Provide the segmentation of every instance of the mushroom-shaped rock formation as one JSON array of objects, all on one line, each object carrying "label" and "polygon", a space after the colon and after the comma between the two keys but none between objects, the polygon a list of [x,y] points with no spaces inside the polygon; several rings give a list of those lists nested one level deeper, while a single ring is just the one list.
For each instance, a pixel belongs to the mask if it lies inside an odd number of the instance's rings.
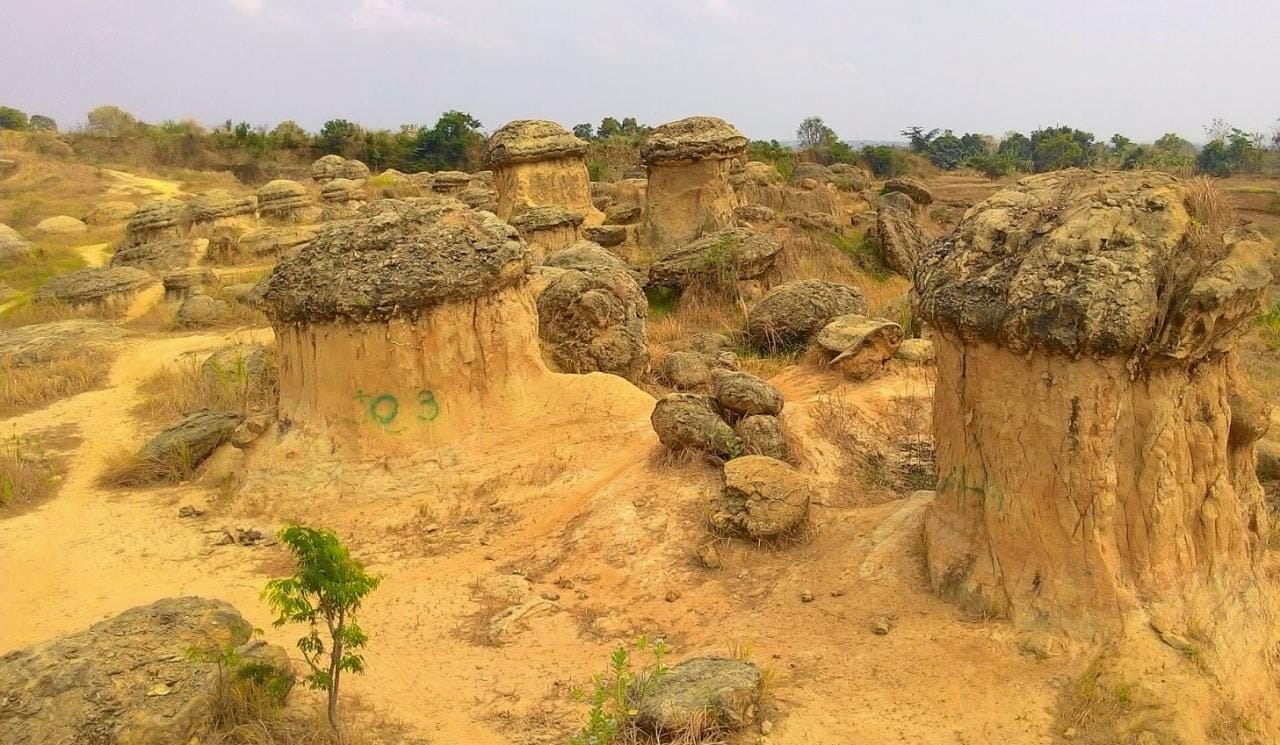
[{"label": "mushroom-shaped rock formation", "polygon": [[651,248],[661,251],[685,245],[707,233],[732,226],[735,201],[729,178],[730,162],[744,153],[747,139],[730,124],[715,117],[692,117],[661,125],[653,130],[640,150],[648,172],[647,199],[640,241]]},{"label": "mushroom-shaped rock formation", "polygon": [[324,184],[321,188],[321,197],[322,201],[350,207],[359,207],[366,198],[365,182],[361,180],[342,178],[335,178]]},{"label": "mushroom-shaped rock formation", "polygon": [[457,196],[471,185],[471,175],[460,171],[442,171],[430,175],[430,188],[436,194],[444,196]]},{"label": "mushroom-shaped rock formation", "polygon": [[547,255],[579,241],[579,226],[584,222],[584,214],[557,205],[530,208],[514,217],[508,222],[517,229],[522,238],[527,241],[534,255],[535,263],[540,262]]},{"label": "mushroom-shaped rock formation", "polygon": [[488,145],[488,157],[493,167],[493,177],[498,196],[497,215],[507,221],[528,209],[553,205],[582,213],[590,224],[598,223],[604,218],[592,204],[590,181],[584,158],[587,143],[556,123],[543,120],[517,120],[504,125],[491,136]]},{"label": "mushroom-shaped rock formation", "polygon": [[141,205],[126,224],[125,245],[137,245],[159,239],[171,239],[184,237],[190,222],[190,214],[186,204],[176,199],[165,197],[149,199]]},{"label": "mushroom-shaped rock formation", "polygon": [[747,334],[753,344],[766,349],[775,349],[803,345],[816,332],[837,316],[852,313],[864,313],[868,310],[866,300],[857,288],[813,279],[792,281],[773,288],[749,311],[747,319]]},{"label": "mushroom-shaped rock formation", "polygon": [[924,183],[914,178],[908,177],[890,178],[885,184],[884,189],[885,193],[898,192],[907,195],[918,205],[929,205],[933,200],[933,195]]},{"label": "mushroom-shaped rock formation", "polygon": [[116,251],[110,262],[110,266],[128,266],[142,269],[156,273],[163,273],[171,270],[189,266],[196,259],[196,243],[191,239],[182,238],[178,239],[160,239],[137,245],[123,247]]},{"label": "mushroom-shaped rock formation", "polygon": [[26,240],[15,229],[0,223],[0,261],[4,261],[27,256],[31,252],[32,244]]},{"label": "mushroom-shaped rock formation", "polygon": [[259,187],[257,193],[259,213],[263,219],[277,223],[292,224],[309,222],[319,215],[319,211],[306,187],[297,182],[278,178]]},{"label": "mushroom-shaped rock formation", "polygon": [[953,235],[937,242],[922,256],[915,280],[921,314],[934,328],[938,367],[933,410],[939,493],[925,520],[927,564],[934,589],[1028,627],[1049,627],[1093,637],[1100,632],[1123,632],[1126,642],[1155,630],[1183,635],[1195,618],[1210,618],[1202,661],[1243,698],[1261,698],[1265,649],[1274,644],[1274,612],[1261,565],[1271,526],[1255,474],[1253,444],[1231,436],[1238,414],[1231,400],[1245,389],[1233,347],[1237,332],[1256,315],[1275,248],[1251,235],[1227,234],[1225,242],[1197,228],[1183,184],[1165,173],[1068,171],[1029,177],[971,208]]},{"label": "mushroom-shaped rock formation", "polygon": [[717,286],[759,277],[769,270],[781,248],[781,243],[770,234],[739,227],[717,231],[668,252],[650,266],[647,284],[652,287],[682,288],[691,283],[700,283]]},{"label": "mushroom-shaped rock formation", "polygon": [[310,173],[313,180],[321,184],[337,179],[363,180],[370,176],[370,168],[361,161],[353,159],[347,159],[335,154],[330,154],[321,157],[311,164]]},{"label": "mushroom-shaped rock formation", "polygon": [[328,225],[293,256],[282,260],[264,283],[263,302],[277,333],[281,416],[299,422],[389,433],[411,432],[416,437],[441,440],[467,431],[519,395],[522,380],[544,369],[538,352],[532,299],[525,285],[531,255],[514,230],[491,214],[467,209],[460,204],[426,205],[385,200],[376,215]]},{"label": "mushroom-shaped rock formation", "polygon": [[257,197],[253,195],[234,195],[224,189],[214,189],[191,197],[187,203],[189,219],[193,227],[198,225],[211,226],[228,224],[239,225],[251,225],[256,217],[257,207]]}]

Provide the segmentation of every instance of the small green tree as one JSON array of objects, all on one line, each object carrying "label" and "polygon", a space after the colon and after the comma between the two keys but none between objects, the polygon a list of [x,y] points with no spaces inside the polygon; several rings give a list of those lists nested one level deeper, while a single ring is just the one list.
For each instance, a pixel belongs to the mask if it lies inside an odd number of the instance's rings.
[{"label": "small green tree", "polygon": [[574,126],[572,129],[573,134],[583,140],[591,140],[594,136],[594,127],[589,123],[582,123]]},{"label": "small green tree", "polygon": [[[364,671],[363,657],[357,652],[369,639],[357,622],[356,614],[364,598],[380,584],[381,577],[366,573],[362,564],[353,558],[332,531],[294,525],[281,530],[280,539],[293,554],[298,565],[294,576],[268,581],[262,595],[277,616],[273,624],[278,627],[288,623],[307,623],[310,627],[309,633],[296,642],[311,671],[306,680],[309,687],[328,692],[327,716],[331,728],[338,729],[338,697],[342,672],[359,673]],[[322,625],[328,639],[321,636]]]},{"label": "small green tree", "polygon": [[56,132],[58,128],[55,120],[48,116],[39,114],[32,114],[29,120],[29,126],[31,130],[45,132]]},{"label": "small green tree", "polygon": [[13,107],[5,106],[0,106],[0,130],[26,130],[29,125],[28,117],[26,113]]}]

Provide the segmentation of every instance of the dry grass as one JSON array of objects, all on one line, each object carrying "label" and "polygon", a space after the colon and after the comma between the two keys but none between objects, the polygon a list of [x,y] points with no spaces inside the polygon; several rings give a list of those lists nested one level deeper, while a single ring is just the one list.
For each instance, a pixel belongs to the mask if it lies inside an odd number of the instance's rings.
[{"label": "dry grass", "polygon": [[62,214],[82,219],[92,206],[101,199],[105,189],[115,183],[115,179],[98,168],[78,163],[51,158],[28,152],[2,151],[0,157],[16,159],[21,164],[17,172],[0,183],[0,221],[24,233],[45,218]]},{"label": "dry grass", "polygon": [[1088,745],[1101,745],[1122,742],[1125,721],[1135,708],[1133,685],[1125,681],[1112,681],[1109,676],[1104,676],[1100,657],[1091,663],[1077,682],[1064,686],[1056,731],[1061,732],[1071,731],[1075,733],[1073,740]]},{"label": "dry grass", "polygon": [[88,391],[104,383],[115,355],[104,352],[86,352],[80,355],[51,360],[47,362],[21,367],[0,365],[0,417],[8,417],[44,406],[54,401]]},{"label": "dry grass", "polygon": [[181,302],[159,302],[140,315],[123,324],[128,328],[141,331],[173,332],[188,333],[211,329],[242,328],[258,328],[270,325],[266,315],[259,310],[238,300],[229,294],[224,286],[213,286],[206,288],[206,294],[215,299],[224,301],[230,310],[215,323],[194,328],[181,327],[176,319]]},{"label": "dry grass", "polygon": [[151,457],[121,447],[106,457],[103,468],[97,480],[98,486],[105,488],[136,488],[163,484],[168,485],[177,484],[191,479],[195,472],[196,464],[190,450],[181,448],[167,452],[161,457]]},{"label": "dry grass", "polygon": [[0,508],[37,502],[52,496],[58,488],[58,470],[39,440],[14,434],[0,445]]},{"label": "dry grass", "polygon": [[1186,207],[1193,220],[1187,247],[1198,264],[1202,266],[1222,258],[1225,252],[1224,234],[1238,223],[1238,219],[1235,210],[1227,196],[1212,178],[1201,176],[1185,180],[1186,196]]},{"label": "dry grass", "polygon": [[154,424],[164,424],[180,418],[193,411],[205,409],[246,413],[268,406],[274,399],[274,389],[265,389],[260,381],[254,381],[242,367],[222,371],[217,375],[204,375],[200,360],[190,358],[175,366],[162,368],[143,380],[137,388],[142,400],[131,410],[131,414],[144,421]]}]

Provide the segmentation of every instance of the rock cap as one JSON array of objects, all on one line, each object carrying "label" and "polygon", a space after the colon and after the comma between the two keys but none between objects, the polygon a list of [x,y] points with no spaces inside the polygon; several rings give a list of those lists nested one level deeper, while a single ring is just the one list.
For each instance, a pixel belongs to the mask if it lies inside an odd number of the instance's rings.
[{"label": "rock cap", "polygon": [[588,144],[557,123],[545,120],[515,120],[498,129],[490,138],[488,145],[488,160],[496,167],[515,163],[540,161],[561,158],[583,156]]},{"label": "rock cap", "polygon": [[705,159],[728,159],[742,155],[749,140],[732,125],[717,117],[694,116],[664,124],[654,129],[641,148],[641,160],[647,164],[678,161],[697,161]]}]

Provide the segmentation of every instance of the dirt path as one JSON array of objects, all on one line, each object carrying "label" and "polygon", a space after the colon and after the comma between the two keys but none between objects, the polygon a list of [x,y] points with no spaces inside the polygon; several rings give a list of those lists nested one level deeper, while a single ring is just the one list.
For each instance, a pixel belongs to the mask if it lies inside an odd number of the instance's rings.
[{"label": "dirt path", "polygon": [[141,176],[121,171],[104,169],[106,173],[117,179],[119,183],[109,188],[107,194],[150,194],[169,197],[182,193],[180,183],[166,180]]}]

